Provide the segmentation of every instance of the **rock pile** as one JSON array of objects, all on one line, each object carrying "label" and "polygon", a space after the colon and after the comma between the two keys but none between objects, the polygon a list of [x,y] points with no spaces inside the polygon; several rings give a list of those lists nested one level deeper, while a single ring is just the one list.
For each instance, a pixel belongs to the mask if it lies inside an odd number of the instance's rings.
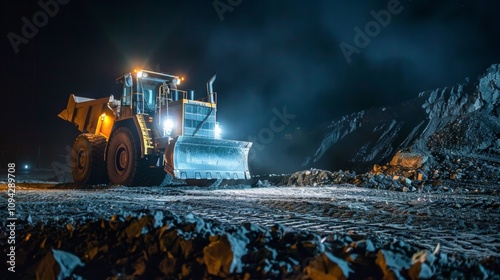
[{"label": "rock pile", "polygon": [[[236,226],[224,226],[189,215],[181,217],[158,211],[150,214],[146,213],[135,215],[116,215],[107,220],[41,225],[22,224],[18,231],[19,241],[16,257],[17,261],[16,274],[5,275],[4,279],[35,279],[144,279],[302,279],[306,277],[313,279],[422,279],[426,278],[441,279],[481,279],[500,276],[500,258],[490,258],[480,261],[468,260],[440,253],[439,246],[432,252],[411,246],[401,241],[369,240],[359,235],[340,234],[323,237],[309,232],[291,231],[281,225],[265,228],[249,223]],[[0,243],[5,251],[7,238],[2,236]]]},{"label": "rock pile", "polygon": [[[367,172],[376,164],[385,166],[373,171],[404,176],[417,180],[434,178],[456,180],[498,181],[500,169],[500,63],[490,66],[476,81],[467,79],[462,83],[453,86],[420,93],[417,98],[393,107],[374,108],[351,114],[333,122],[325,133],[325,136],[314,155],[307,159],[304,167],[311,167],[327,169],[343,169],[347,168],[361,172]],[[409,161],[401,165],[394,161],[398,152],[419,155],[415,158],[421,160],[412,163],[420,166],[408,167]]]},{"label": "rock pile", "polygon": [[[358,174],[352,171],[330,171],[318,169],[313,169],[296,172],[287,176],[285,186],[324,186],[344,184],[349,184],[374,189],[388,190],[406,192],[470,192],[497,195],[498,191],[498,182],[493,184],[493,187],[488,187],[489,182],[483,181],[481,185],[476,182],[468,184],[462,180],[473,174],[465,169],[456,169],[456,164],[449,167],[445,163],[440,165],[431,178],[422,175],[425,169],[415,169],[407,168],[397,165],[387,165],[383,166],[375,165],[373,170],[370,172]],[[498,169],[490,170],[483,167],[485,172],[498,172]],[[470,161],[463,164],[469,165]],[[459,179],[463,181],[454,182]]]},{"label": "rock pile", "polygon": [[342,170],[333,172],[319,169],[312,169],[294,173],[290,176],[286,185],[289,186],[324,186],[336,184],[352,184],[361,187],[399,191],[416,191],[417,189],[422,187],[422,182],[413,181],[406,177],[402,176],[392,176],[381,173],[377,174],[372,173],[356,174],[355,172],[343,171]]}]

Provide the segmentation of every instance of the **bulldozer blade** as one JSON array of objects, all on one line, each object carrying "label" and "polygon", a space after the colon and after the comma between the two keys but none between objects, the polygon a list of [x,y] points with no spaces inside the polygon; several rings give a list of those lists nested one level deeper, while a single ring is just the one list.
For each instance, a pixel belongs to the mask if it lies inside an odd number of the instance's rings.
[{"label": "bulldozer blade", "polygon": [[229,140],[184,136],[178,136],[169,143],[165,152],[165,170],[177,179],[250,179],[250,174],[248,166],[248,154],[252,143],[248,142]]}]

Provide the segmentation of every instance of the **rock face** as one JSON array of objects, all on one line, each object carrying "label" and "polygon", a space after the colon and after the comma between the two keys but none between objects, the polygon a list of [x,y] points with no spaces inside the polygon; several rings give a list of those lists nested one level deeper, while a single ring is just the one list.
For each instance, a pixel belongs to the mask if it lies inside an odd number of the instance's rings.
[{"label": "rock face", "polygon": [[422,155],[421,159],[414,158],[416,164],[425,163],[426,167],[434,165],[439,158],[461,157],[476,160],[483,160],[496,164],[500,163],[500,64],[494,64],[475,81],[467,80],[454,86],[419,93],[417,98],[396,106],[370,109],[349,115],[332,122],[315,154],[306,160],[304,167],[315,167],[331,169],[346,168],[358,171],[368,171],[376,164],[384,165],[392,161],[398,151]]}]

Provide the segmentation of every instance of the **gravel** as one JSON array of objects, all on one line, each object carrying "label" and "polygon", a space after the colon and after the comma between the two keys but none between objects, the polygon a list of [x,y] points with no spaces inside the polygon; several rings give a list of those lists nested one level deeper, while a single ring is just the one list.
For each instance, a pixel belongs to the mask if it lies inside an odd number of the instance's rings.
[{"label": "gravel", "polygon": [[[239,225],[223,225],[197,217],[191,214],[181,217],[165,211],[157,211],[150,213],[131,214],[127,216],[115,215],[107,219],[68,223],[60,221],[33,225],[22,223],[18,229],[18,235],[22,241],[16,255],[16,279],[63,279],[67,277],[74,279],[275,279],[427,279],[491,279],[500,277],[500,259],[496,257],[481,259],[465,259],[441,253],[437,247],[432,251],[416,247],[396,239],[387,242],[346,233],[322,236],[312,232],[291,230],[279,224],[266,228],[250,223]],[[6,248],[5,238],[1,238],[2,248]]]}]

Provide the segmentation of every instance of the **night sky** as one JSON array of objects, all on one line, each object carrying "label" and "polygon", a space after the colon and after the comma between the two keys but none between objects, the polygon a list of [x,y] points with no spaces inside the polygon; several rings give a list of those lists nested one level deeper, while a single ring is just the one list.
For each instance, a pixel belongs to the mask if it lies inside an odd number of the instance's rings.
[{"label": "night sky", "polygon": [[[106,1],[56,0],[26,1],[2,2],[2,76],[0,160],[34,164],[38,148],[41,152],[41,166],[49,168],[54,161],[63,161],[66,146],[71,145],[78,134],[76,127],[58,118],[57,114],[65,108],[69,94],[95,98],[119,94],[120,86],[114,83],[116,78],[137,66],[183,76],[187,79],[181,87],[196,90],[198,98],[205,95],[205,83],[215,71],[218,76],[213,88],[219,93],[218,118],[224,131],[223,138],[247,140],[269,126],[270,120],[286,106],[288,113],[294,115],[283,131],[278,132],[257,152],[252,164],[268,172],[279,172],[290,166],[286,154],[312,148],[293,144],[296,138],[306,139],[315,136],[331,121],[343,115],[376,106],[394,105],[415,97],[418,92],[461,82],[466,77],[475,78],[493,63],[500,63],[500,1],[420,1],[416,0],[336,1],[269,1],[231,0],[209,1]],[[364,30],[368,27],[368,42],[354,41],[358,30]],[[44,17],[43,3],[51,3],[51,15]],[[37,33],[24,27],[27,23],[38,22]],[[340,45],[347,46],[353,53],[346,58]],[[373,24],[375,14],[381,15],[382,24]],[[314,138],[309,141],[315,145],[322,139]],[[23,29],[32,33],[23,35]]]}]

